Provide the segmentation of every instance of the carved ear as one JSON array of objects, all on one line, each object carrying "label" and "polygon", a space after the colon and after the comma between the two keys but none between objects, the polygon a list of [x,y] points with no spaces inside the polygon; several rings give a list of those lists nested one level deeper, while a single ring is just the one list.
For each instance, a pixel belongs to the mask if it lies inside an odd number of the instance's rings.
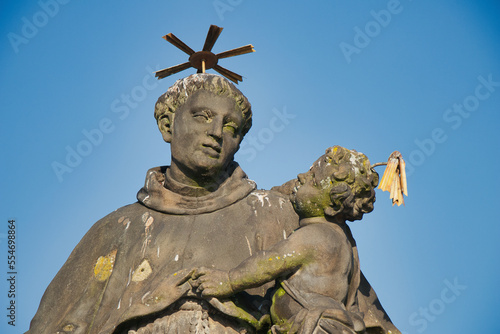
[{"label": "carved ear", "polygon": [[333,207],[329,206],[324,209],[324,212],[326,216],[334,217],[335,216],[343,209],[341,208],[338,210],[334,210]]},{"label": "carved ear", "polygon": [[158,120],[158,127],[162,135],[165,142],[170,143],[171,141],[172,135],[172,131],[174,115],[173,113],[168,113],[170,114],[165,114],[161,116]]},{"label": "carved ear", "polygon": [[344,210],[345,204],[346,199],[350,197],[352,194],[351,188],[344,182],[340,182],[333,187],[330,191],[330,195],[331,205],[324,209],[324,214],[333,217],[340,213]]}]

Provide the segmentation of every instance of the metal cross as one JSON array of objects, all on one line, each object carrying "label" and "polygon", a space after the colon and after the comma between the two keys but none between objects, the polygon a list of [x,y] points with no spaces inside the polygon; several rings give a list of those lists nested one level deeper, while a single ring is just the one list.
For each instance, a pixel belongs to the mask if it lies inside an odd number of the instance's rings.
[{"label": "metal cross", "polygon": [[216,54],[211,51],[216,41],[223,29],[215,25],[211,25],[208,32],[202,51],[196,52],[184,43],[172,33],[166,34],[163,38],[190,56],[188,62],[160,70],[155,72],[155,76],[161,79],[189,68],[192,67],[198,69],[197,73],[205,73],[205,70],[212,68],[223,76],[237,84],[238,82],[243,80],[242,76],[227,69],[217,64],[219,59],[231,57],[256,51],[251,44]]}]

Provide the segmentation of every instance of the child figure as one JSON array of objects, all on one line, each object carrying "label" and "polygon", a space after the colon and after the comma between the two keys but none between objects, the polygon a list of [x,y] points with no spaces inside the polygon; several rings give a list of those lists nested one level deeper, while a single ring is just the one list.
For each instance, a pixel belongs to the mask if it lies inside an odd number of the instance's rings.
[{"label": "child figure", "polygon": [[[372,212],[375,199],[375,191],[379,178],[365,155],[339,146],[335,146],[326,150],[325,154],[319,158],[307,172],[281,186],[281,191],[292,188],[290,197],[295,209],[301,218],[300,228],[269,250],[259,252],[245,260],[239,265],[228,272],[205,268],[198,268],[193,275],[193,284],[204,298],[215,297],[222,299],[244,290],[256,287],[273,280],[277,280],[277,289],[274,294],[271,309],[272,333],[365,333],[365,326],[363,316],[359,311],[356,296],[360,281],[360,269],[356,245],[346,221],[360,220],[364,213]],[[225,307],[238,307],[233,304]]]}]

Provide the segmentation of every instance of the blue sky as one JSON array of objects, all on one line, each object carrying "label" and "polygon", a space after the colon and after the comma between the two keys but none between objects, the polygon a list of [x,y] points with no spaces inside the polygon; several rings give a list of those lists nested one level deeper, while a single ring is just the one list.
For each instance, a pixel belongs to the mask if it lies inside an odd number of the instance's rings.
[{"label": "blue sky", "polygon": [[[1,188],[0,269],[0,332],[17,334],[27,330],[43,292],[79,240],[94,222],[121,206],[134,202],[149,167],[170,164],[169,146],[163,142],[153,117],[155,100],[178,79],[195,72],[191,69],[157,82],[150,72],[187,61],[185,54],[160,38],[171,31],[195,50],[201,49],[210,23],[225,28],[212,51],[218,52],[252,43],[257,53],[221,60],[221,65],[245,76],[239,87],[253,104],[254,124],[235,159],[261,189],[279,185],[305,171],[329,146],[340,145],[366,153],[372,163],[383,161],[396,149],[407,159],[409,192],[405,207],[391,207],[388,193],[377,192],[376,210],[351,226],[359,247],[361,266],[394,322],[405,333],[498,333],[499,277],[500,229],[494,208],[500,184],[498,173],[500,90],[500,4],[496,1],[449,0],[317,1],[257,1],[240,0],[119,2],[44,0],[2,2],[0,13],[0,98],[3,118],[0,134],[2,141]],[[7,220],[17,220],[16,328],[7,324]],[[58,173],[53,166],[66,166]]]}]

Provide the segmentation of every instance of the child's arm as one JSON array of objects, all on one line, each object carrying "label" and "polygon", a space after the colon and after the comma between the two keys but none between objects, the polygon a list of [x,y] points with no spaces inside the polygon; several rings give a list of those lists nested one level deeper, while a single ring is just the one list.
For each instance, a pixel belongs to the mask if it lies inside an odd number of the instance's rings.
[{"label": "child's arm", "polygon": [[287,239],[280,242],[274,246],[271,250],[265,251],[261,251],[243,261],[240,265],[228,272],[205,268],[198,268],[193,275],[194,283],[198,291],[202,293],[202,296],[227,297],[232,295],[237,292],[260,286],[277,278],[286,276],[298,270],[299,268],[313,259],[315,246],[311,240],[315,240],[310,234],[311,228],[301,228],[294,233]]}]

